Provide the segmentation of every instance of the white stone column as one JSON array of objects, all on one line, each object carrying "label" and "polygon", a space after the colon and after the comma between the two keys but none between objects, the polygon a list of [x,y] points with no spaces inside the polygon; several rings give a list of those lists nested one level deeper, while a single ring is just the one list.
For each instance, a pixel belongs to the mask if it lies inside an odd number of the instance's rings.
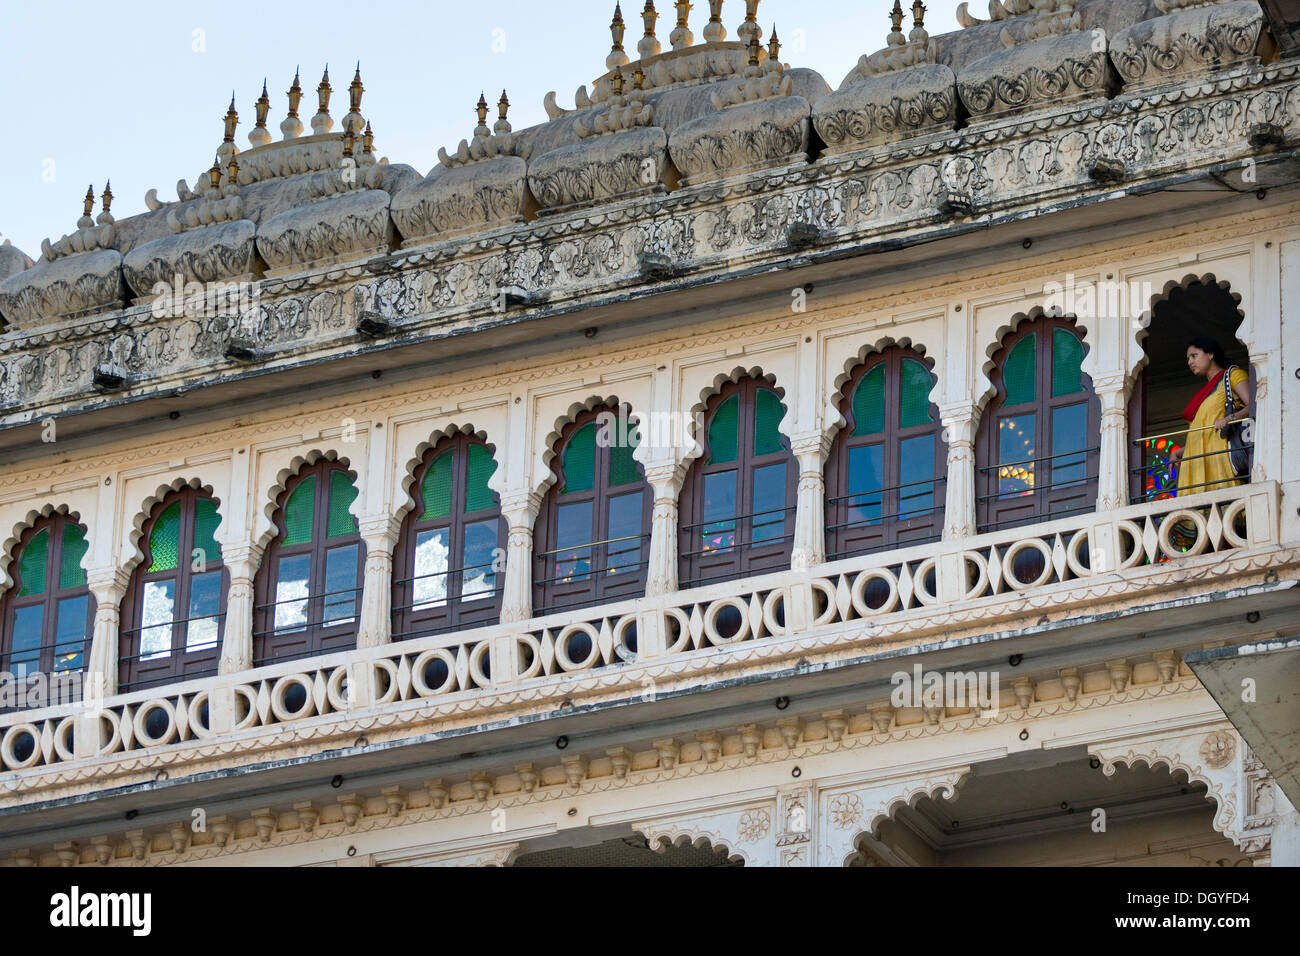
[{"label": "white stone column", "polygon": [[674,462],[651,464],[645,467],[646,478],[653,496],[652,518],[647,563],[646,596],[654,596],[675,592],[678,588],[679,555],[678,550],[679,497],[685,473],[685,465]]},{"label": "white stone column", "polygon": [[129,576],[118,568],[91,571],[88,575],[88,586],[95,598],[96,605],[90,651],[86,661],[86,681],[88,689],[92,688],[101,696],[110,696],[117,693],[119,652],[120,606],[129,582]]},{"label": "white stone column", "polygon": [[392,642],[392,584],[393,552],[400,530],[400,521],[392,516],[383,516],[362,519],[359,523],[361,536],[366,546],[362,595],[357,640],[357,648],[381,646]]},{"label": "white stone column", "polygon": [[1101,406],[1098,478],[1097,511],[1106,512],[1127,506],[1129,502],[1128,487],[1128,438],[1127,393],[1125,378],[1116,376],[1097,380],[1094,384]]},{"label": "white stone column", "polygon": [[222,547],[222,559],[229,576],[229,586],[218,670],[219,675],[235,674],[250,669],[253,665],[254,578],[256,573],[260,551],[248,545]]},{"label": "white stone column", "polygon": [[96,602],[89,652],[86,656],[82,694],[83,710],[73,727],[73,748],[78,757],[95,756],[103,742],[99,715],[104,699],[117,693],[120,649],[120,607],[130,577],[118,567],[88,571],[88,586]]},{"label": "white stone column", "polygon": [[540,507],[541,497],[533,492],[523,492],[502,497],[502,513],[509,526],[505,576],[500,621],[506,623],[527,620],[533,616],[532,594],[533,529]]},{"label": "white stone column", "polygon": [[974,445],[978,422],[978,411],[972,402],[943,408],[941,418],[947,445],[947,474],[944,525],[942,535],[944,540],[971,536],[976,533],[976,501],[977,489]]},{"label": "white stone column", "polygon": [[791,570],[804,571],[826,561],[825,536],[825,490],[824,467],[832,438],[820,433],[800,436],[792,442],[792,449],[797,459],[799,471],[796,509],[791,561]]}]

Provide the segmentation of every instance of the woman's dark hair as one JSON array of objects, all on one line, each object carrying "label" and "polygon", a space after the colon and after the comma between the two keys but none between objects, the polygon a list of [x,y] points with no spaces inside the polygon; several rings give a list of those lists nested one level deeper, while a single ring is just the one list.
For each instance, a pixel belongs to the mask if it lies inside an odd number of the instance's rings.
[{"label": "woman's dark hair", "polygon": [[1188,342],[1188,348],[1193,347],[1210,355],[1218,367],[1226,370],[1230,364],[1221,345],[1215,339],[1205,336],[1200,336],[1192,339]]}]

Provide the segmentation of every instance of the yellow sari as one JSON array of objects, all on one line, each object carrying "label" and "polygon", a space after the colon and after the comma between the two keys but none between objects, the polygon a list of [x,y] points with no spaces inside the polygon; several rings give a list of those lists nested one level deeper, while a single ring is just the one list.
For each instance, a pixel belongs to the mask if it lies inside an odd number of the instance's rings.
[{"label": "yellow sari", "polygon": [[[1244,480],[1237,477],[1231,465],[1227,442],[1212,425],[1226,414],[1225,392],[1221,378],[1218,385],[1202,402],[1190,426],[1178,471],[1178,496],[1193,494],[1242,484]],[[1239,368],[1232,368],[1230,386],[1234,391],[1234,401],[1240,410],[1240,396],[1235,394],[1237,385],[1248,380],[1248,374]]]}]

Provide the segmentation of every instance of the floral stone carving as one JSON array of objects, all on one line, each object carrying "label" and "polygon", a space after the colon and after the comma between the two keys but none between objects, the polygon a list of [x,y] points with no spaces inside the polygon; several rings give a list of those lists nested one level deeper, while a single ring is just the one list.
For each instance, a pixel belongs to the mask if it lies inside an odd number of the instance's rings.
[{"label": "floral stone carving", "polygon": [[939,64],[925,64],[900,71],[870,76],[852,83],[819,99],[813,109],[812,122],[832,155],[847,152],[867,146],[899,140],[934,130],[954,128],[957,110],[956,77],[949,67]]},{"label": "floral stone carving", "polygon": [[388,250],[392,232],[389,211],[391,197],[381,189],[361,189],[281,212],[261,225],[257,233],[257,248],[271,269],[288,271],[302,265],[365,258]]},{"label": "floral stone carving", "polygon": [[1177,80],[1183,75],[1223,68],[1253,58],[1259,49],[1263,22],[1262,9],[1254,0],[1235,0],[1227,3],[1177,10],[1155,19],[1143,21],[1119,31],[1111,39],[1110,56],[1128,88],[1154,86]]},{"label": "floral stone carving", "polygon": [[809,139],[811,109],[807,100],[799,96],[787,96],[739,104],[685,123],[676,129],[669,138],[669,151],[674,162],[683,175],[683,184],[722,179],[743,173],[787,164],[806,159]]},{"label": "floral stone carving", "polygon": [[54,260],[43,259],[34,268],[14,275],[0,283],[0,312],[11,325],[29,328],[52,319],[82,315],[120,307],[123,301],[122,254],[114,249],[97,249],[65,256]]},{"label": "floral stone carving", "polygon": [[998,114],[1030,107],[1054,105],[1073,100],[1106,96],[1112,77],[1101,30],[1093,30],[1046,37],[1011,47],[971,63],[957,75],[957,87],[962,101],[974,116]]},{"label": "floral stone carving", "polygon": [[138,298],[148,297],[157,283],[175,284],[175,276],[180,275],[185,282],[213,282],[249,276],[254,272],[256,226],[250,220],[240,219],[208,227],[181,232],[144,243],[129,252],[123,262],[123,272],[127,282]]}]

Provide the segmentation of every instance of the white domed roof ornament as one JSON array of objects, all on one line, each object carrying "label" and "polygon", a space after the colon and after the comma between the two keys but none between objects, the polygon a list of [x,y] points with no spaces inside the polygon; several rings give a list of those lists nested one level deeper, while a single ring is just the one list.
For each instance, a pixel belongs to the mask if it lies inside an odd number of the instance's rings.
[{"label": "white domed roof ornament", "polygon": [[329,101],[332,90],[329,80],[327,65],[317,89],[318,99],[318,111],[311,120],[311,127],[314,135],[329,133],[335,124],[328,111]]},{"label": "white domed roof ornament", "polygon": [[892,47],[905,45],[906,40],[901,28],[904,16],[899,0],[894,0],[894,5],[890,15],[892,27],[886,39],[886,45]]},{"label": "white domed roof ornament", "polygon": [[677,15],[676,25],[669,37],[672,51],[689,48],[694,42],[694,36],[687,23],[688,16],[693,5],[687,0],[679,0],[675,4]]},{"label": "white domed roof ornament", "polygon": [[255,104],[255,110],[256,120],[255,127],[250,133],[248,137],[249,142],[254,148],[266,145],[272,142],[272,136],[266,128],[266,122],[270,107],[270,103],[265,78],[262,92]]},{"label": "white domed roof ornament", "polygon": [[747,43],[752,39],[761,40],[761,31],[756,19],[759,0],[746,0],[746,15],[744,20],[737,31],[738,40]]},{"label": "white domed roof ornament", "polygon": [[612,41],[612,48],[606,59],[606,68],[612,70],[628,63],[629,59],[624,51],[623,42],[625,27],[620,5],[617,3],[610,26]]},{"label": "white domed roof ornament", "polygon": [[78,219],[77,224],[79,228],[90,228],[94,226],[94,220],[91,214],[92,213],[95,200],[92,183],[88,188],[87,192],[84,198],[83,216]]},{"label": "white domed roof ornament", "polygon": [[351,134],[354,139],[359,138],[364,131],[365,121],[360,112],[362,97],[364,90],[360,74],[359,62],[358,62],[355,75],[349,87],[349,111],[342,120],[342,124],[345,134]]},{"label": "white domed roof ornament", "polygon": [[105,226],[114,224],[115,220],[110,211],[111,203],[113,196],[111,189],[111,182],[107,181],[101,197],[102,201],[102,210],[100,214],[96,219],[96,223],[101,226]]},{"label": "white domed roof ornament", "polygon": [[239,150],[234,141],[235,131],[239,121],[238,114],[235,108],[235,99],[233,90],[231,101],[223,120],[224,129],[223,140],[217,151],[218,158],[223,164],[228,163],[233,156],[237,154]]},{"label": "white domed roof ornament", "polygon": [[721,19],[722,0],[709,0],[710,18],[703,32],[704,42],[709,43],[720,43],[726,39],[727,33]]},{"label": "white domed roof ornament", "polygon": [[912,7],[912,13],[914,25],[909,34],[909,42],[922,45],[927,44],[929,39],[928,32],[924,29],[923,18],[927,8],[921,0],[914,0]]},{"label": "white domed roof ornament", "polygon": [[640,57],[644,59],[658,55],[661,51],[661,45],[655,35],[655,24],[658,16],[652,0],[646,0],[642,15],[645,31],[643,38],[638,43],[637,49]]},{"label": "white domed roof ornament", "polygon": [[289,109],[286,119],[279,125],[284,140],[294,139],[302,135],[304,127],[298,116],[299,105],[302,97],[302,91],[299,79],[299,73],[296,68],[294,80],[287,94],[289,102]]}]

